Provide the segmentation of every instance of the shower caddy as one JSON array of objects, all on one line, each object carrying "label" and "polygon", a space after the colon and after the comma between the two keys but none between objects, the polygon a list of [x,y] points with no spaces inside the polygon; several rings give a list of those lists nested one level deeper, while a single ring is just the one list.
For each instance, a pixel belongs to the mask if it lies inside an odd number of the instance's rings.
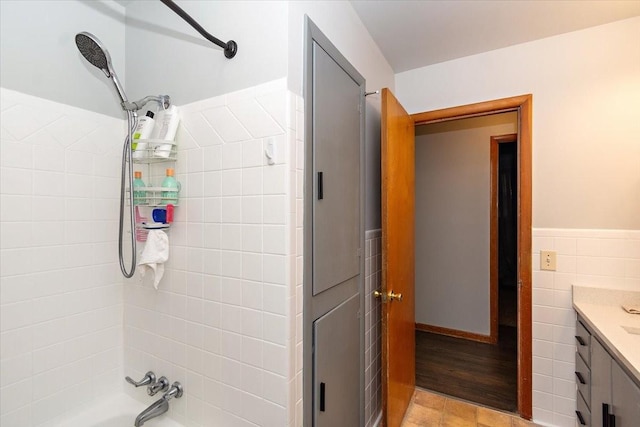
[{"label": "shower caddy", "polygon": [[[151,219],[153,208],[165,208],[169,205],[178,208],[180,201],[180,184],[177,189],[159,186],[144,186],[145,195],[143,201],[135,201],[135,230],[136,240],[140,242],[146,241],[148,231],[154,229],[163,229],[167,232],[172,222],[158,223]],[[177,142],[159,139],[140,139],[138,144],[144,144],[142,157],[132,159],[136,171],[141,171],[147,178],[146,183],[153,182],[161,182],[165,176],[164,172],[168,167],[176,171],[177,153]],[[155,148],[163,145],[172,145],[167,157],[154,157]],[[167,193],[175,193],[170,204],[164,201]],[[139,192],[143,188],[129,188],[128,191]]]},{"label": "shower caddy", "polygon": [[[127,115],[127,133],[123,147],[122,156],[120,195],[120,208],[118,242],[119,263],[122,274],[127,278],[133,277],[136,268],[137,248],[136,241],[146,241],[146,231],[139,227],[146,218],[139,215],[139,205],[134,207],[134,175],[133,164],[147,164],[147,177],[153,179],[154,175],[150,173],[152,164],[159,163],[176,162],[176,150],[175,141],[162,140],[161,145],[172,145],[168,156],[158,156],[150,155],[145,159],[133,158],[131,146],[133,142],[133,132],[138,123],[137,111],[142,109],[148,102],[155,102],[165,109],[171,105],[169,96],[165,95],[153,96],[148,96],[137,101],[129,101],[111,63],[110,55],[99,39],[92,34],[87,32],[76,33],[75,40],[76,45],[82,55],[90,64],[99,69],[112,81],[121,101],[120,105]],[[225,43],[210,34],[189,15],[171,0],[159,0],[183,19],[204,37],[216,45],[223,48],[225,57],[229,59],[233,58],[237,52],[237,44],[232,39]],[[145,187],[145,206],[164,206],[162,193],[177,191],[173,188],[151,187]],[[131,256],[128,270],[125,264],[124,248],[125,204],[129,207],[130,242]],[[146,144],[147,150],[154,149],[159,144],[153,140],[138,141]],[[173,205],[177,205],[177,194],[174,201]],[[128,191],[128,196],[125,202],[125,195]],[[177,188],[178,193],[180,188],[178,183]],[[147,226],[144,228],[159,228]]]}]

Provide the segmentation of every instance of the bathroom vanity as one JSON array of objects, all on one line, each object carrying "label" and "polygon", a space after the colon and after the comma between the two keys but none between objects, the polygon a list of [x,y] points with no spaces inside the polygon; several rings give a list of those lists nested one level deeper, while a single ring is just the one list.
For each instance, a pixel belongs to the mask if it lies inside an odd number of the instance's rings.
[{"label": "bathroom vanity", "polygon": [[575,371],[577,388],[576,395],[576,414],[578,425],[600,427],[631,427],[638,426],[640,422],[640,315],[627,313],[621,305],[640,305],[640,292],[624,291],[573,286],[573,306],[577,313],[575,337],[576,338]]}]

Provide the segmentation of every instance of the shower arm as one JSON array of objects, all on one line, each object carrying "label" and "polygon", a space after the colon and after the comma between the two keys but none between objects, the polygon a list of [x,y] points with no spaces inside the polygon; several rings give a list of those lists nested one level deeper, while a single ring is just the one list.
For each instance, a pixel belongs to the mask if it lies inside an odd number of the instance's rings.
[{"label": "shower arm", "polygon": [[206,31],[203,27],[181,8],[171,0],[159,0],[165,5],[178,15],[190,25],[205,38],[209,41],[224,49],[224,54],[226,58],[231,59],[237,54],[237,43],[231,39],[226,43],[215,37]]},{"label": "shower arm", "polygon": [[151,102],[155,102],[164,109],[167,109],[171,105],[171,101],[169,95],[160,95],[158,96],[148,96],[139,100],[130,102],[126,100],[121,103],[122,107],[125,111],[132,111],[134,112],[142,109],[147,103]]}]

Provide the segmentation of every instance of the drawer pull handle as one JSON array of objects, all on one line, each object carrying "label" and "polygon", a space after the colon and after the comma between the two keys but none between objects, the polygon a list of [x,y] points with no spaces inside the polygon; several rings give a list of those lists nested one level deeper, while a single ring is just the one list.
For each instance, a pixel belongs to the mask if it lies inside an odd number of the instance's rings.
[{"label": "drawer pull handle", "polygon": [[575,337],[577,341],[581,346],[585,346],[586,344],[584,340],[581,336],[575,336]]},{"label": "drawer pull handle", "polygon": [[581,373],[576,371],[575,374],[581,384],[586,384],[586,383],[582,374]]},{"label": "drawer pull handle", "polygon": [[581,425],[586,425],[586,423],[583,416],[582,415],[580,411],[576,410],[576,414]]},{"label": "drawer pull handle", "polygon": [[614,414],[610,414],[610,418],[609,427],[615,427],[616,423],[615,422],[615,418],[616,418]]},{"label": "drawer pull handle", "polygon": [[609,413],[609,405],[603,402],[602,407],[602,426],[605,427],[610,427],[610,421],[611,419]]}]

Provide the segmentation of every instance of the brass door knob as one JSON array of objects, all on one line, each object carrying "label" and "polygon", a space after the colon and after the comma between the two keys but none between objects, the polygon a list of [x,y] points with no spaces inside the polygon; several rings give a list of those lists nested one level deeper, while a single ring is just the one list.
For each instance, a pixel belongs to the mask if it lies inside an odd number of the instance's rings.
[{"label": "brass door knob", "polygon": [[396,300],[400,302],[402,301],[403,297],[401,293],[394,293],[392,289],[388,294],[388,297],[390,301]]},{"label": "brass door knob", "polygon": [[389,290],[388,294],[386,294],[378,290],[377,290],[373,292],[374,297],[382,300],[382,302],[393,301],[393,300],[402,301],[403,297],[401,293],[395,294],[392,289],[390,292]]}]

